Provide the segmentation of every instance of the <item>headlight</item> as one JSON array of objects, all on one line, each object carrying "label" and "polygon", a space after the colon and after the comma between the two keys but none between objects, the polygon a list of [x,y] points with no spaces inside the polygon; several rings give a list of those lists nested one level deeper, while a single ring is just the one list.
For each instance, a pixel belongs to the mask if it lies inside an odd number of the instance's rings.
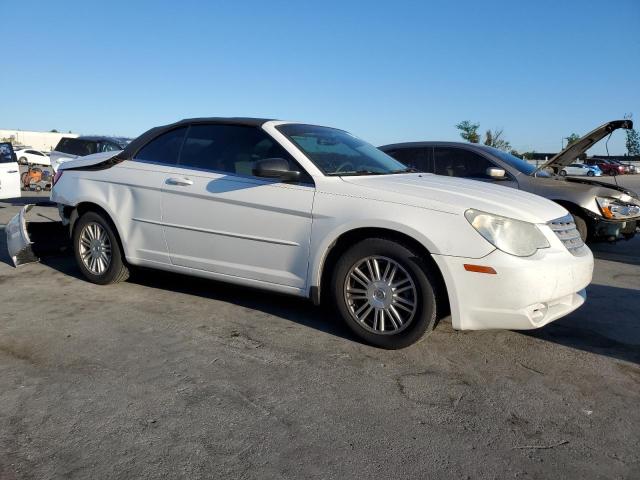
[{"label": "headlight", "polygon": [[504,252],[517,256],[524,257],[534,255],[538,249],[551,247],[544,235],[535,224],[527,222],[491,214],[480,211],[470,209],[465,212],[465,217],[478,233],[493,245]]},{"label": "headlight", "polygon": [[619,199],[611,197],[596,197],[596,201],[604,218],[610,219],[623,219],[635,217],[640,215],[640,206],[626,202],[633,202],[632,198],[628,195],[625,195]]}]

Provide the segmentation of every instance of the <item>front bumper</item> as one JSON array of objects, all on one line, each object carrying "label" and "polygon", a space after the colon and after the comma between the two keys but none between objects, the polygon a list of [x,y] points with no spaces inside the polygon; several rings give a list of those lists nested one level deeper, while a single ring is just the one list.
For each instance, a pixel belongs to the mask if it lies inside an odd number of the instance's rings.
[{"label": "front bumper", "polygon": [[[455,329],[466,330],[499,329],[532,329],[540,327],[566,315],[581,306],[586,298],[585,288],[591,282],[593,270],[593,257],[589,249],[584,256],[574,256],[564,249],[544,249],[529,258],[516,257],[497,250],[481,259],[433,255],[444,277],[448,292],[451,308],[452,324]],[[488,274],[465,271],[464,264],[492,266],[497,274]]]}]

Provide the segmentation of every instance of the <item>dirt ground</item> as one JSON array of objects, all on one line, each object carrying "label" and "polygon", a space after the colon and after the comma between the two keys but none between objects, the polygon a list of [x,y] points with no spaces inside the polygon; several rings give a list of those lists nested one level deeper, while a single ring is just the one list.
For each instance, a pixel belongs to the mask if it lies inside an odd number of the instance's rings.
[{"label": "dirt ground", "polygon": [[[127,283],[102,288],[84,281],[69,254],[46,255],[41,262],[15,269],[9,265],[3,230],[0,234],[0,479],[85,478],[552,478],[640,478],[640,238],[618,244],[593,246],[597,264],[587,303],[575,313],[539,330],[528,332],[505,331],[457,332],[445,318],[424,342],[399,352],[379,350],[359,343],[333,315],[300,299],[171,274],[138,270]],[[0,203],[0,224],[4,224],[18,211],[20,202]],[[38,208],[31,215],[42,222],[57,218],[54,208]]]}]

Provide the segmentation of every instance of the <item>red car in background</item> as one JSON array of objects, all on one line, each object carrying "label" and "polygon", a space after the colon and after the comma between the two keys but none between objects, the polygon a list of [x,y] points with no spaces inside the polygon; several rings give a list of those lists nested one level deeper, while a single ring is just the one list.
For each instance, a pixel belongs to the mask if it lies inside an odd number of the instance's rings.
[{"label": "red car in background", "polygon": [[611,160],[599,158],[586,159],[585,163],[589,165],[596,165],[602,170],[603,174],[612,175],[610,176],[621,175],[629,172],[626,166]]}]

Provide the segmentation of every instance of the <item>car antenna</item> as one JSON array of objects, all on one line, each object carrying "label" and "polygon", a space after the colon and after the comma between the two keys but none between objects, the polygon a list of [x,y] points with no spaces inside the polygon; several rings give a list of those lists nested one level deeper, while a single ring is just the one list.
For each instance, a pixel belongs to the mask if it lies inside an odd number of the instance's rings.
[{"label": "car antenna", "polygon": [[[607,138],[606,142],[605,143],[605,147],[607,154],[607,158],[608,160],[610,156],[608,148],[608,142],[611,137],[613,133],[613,131],[611,131]],[[614,175],[614,181],[617,187],[618,187],[617,175]]]}]

